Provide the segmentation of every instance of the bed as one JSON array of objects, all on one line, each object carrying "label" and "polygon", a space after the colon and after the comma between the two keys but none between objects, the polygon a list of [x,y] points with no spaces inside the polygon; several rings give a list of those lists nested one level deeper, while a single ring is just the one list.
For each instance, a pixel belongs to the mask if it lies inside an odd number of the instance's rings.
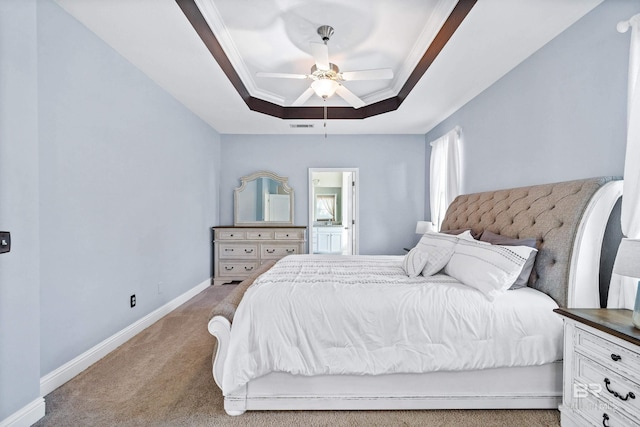
[{"label": "bed", "polygon": [[[237,416],[248,410],[333,410],[348,409],[557,408],[562,396],[562,323],[551,311],[556,307],[600,307],[599,267],[603,238],[610,214],[622,191],[621,181],[608,177],[594,178],[458,196],[449,207],[441,231],[469,230],[462,234],[451,234],[458,245],[479,246],[462,240],[486,231],[515,239],[534,238],[538,252],[526,287],[492,295],[472,289],[440,271],[431,277],[408,277],[402,256],[294,256],[263,265],[214,308],[207,328],[217,340],[213,355],[213,377],[223,392],[226,413]],[[344,277],[345,285],[334,285],[331,277]],[[354,345],[352,339],[362,339]]]}]

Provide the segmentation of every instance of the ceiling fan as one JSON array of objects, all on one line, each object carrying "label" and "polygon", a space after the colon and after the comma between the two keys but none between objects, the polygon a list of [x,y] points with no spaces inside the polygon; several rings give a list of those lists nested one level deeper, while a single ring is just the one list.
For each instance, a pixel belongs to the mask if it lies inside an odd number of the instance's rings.
[{"label": "ceiling fan", "polygon": [[311,86],[293,102],[291,106],[299,106],[305,103],[314,93],[325,100],[336,93],[354,108],[360,108],[366,103],[344,86],[342,82],[360,80],[393,79],[393,73],[392,69],[376,69],[357,71],[341,72],[336,64],[330,63],[327,43],[335,31],[331,26],[322,25],[317,30],[324,43],[311,42],[311,52],[316,64],[311,67],[311,74],[298,74],[257,72],[256,77],[303,79],[312,80]]}]

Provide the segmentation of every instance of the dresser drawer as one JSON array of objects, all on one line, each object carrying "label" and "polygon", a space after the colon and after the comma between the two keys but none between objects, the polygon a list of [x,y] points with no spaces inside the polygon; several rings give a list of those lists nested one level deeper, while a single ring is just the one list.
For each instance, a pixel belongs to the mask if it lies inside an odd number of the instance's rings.
[{"label": "dresser drawer", "polygon": [[[573,408],[575,412],[589,422],[589,424],[585,423],[583,425],[604,426],[616,427],[614,426],[633,427],[638,425],[628,418],[610,404],[597,398],[593,394],[585,392],[583,396],[575,400],[575,404]],[[574,388],[583,389],[581,384],[574,384]]]},{"label": "dresser drawer", "polygon": [[634,382],[617,374],[606,367],[599,364],[577,352],[575,361],[576,379],[580,383],[584,384],[602,400],[636,417],[640,418],[640,386]]},{"label": "dresser drawer", "polygon": [[609,340],[599,337],[588,331],[584,330],[577,326],[575,340],[576,350],[601,363],[602,364],[610,367],[616,371],[636,378],[640,378],[640,354],[630,350]]},{"label": "dresser drawer", "polygon": [[213,227],[214,239],[213,259],[214,271],[213,284],[216,285],[246,278],[262,264],[268,261],[278,260],[290,254],[302,254],[306,252],[305,240],[306,236],[306,227],[272,227],[266,226],[244,227],[230,226]]},{"label": "dresser drawer", "polygon": [[260,255],[262,259],[279,259],[285,256],[299,253],[298,245],[276,244],[260,244]]},{"label": "dresser drawer", "polygon": [[255,270],[258,266],[258,262],[227,261],[219,261],[219,270],[216,275],[222,277],[229,276],[240,276],[249,274]]},{"label": "dresser drawer", "polygon": [[222,243],[217,246],[218,253],[218,257],[220,260],[227,259],[258,259],[258,245],[254,243]]},{"label": "dresser drawer", "polygon": [[215,240],[245,240],[245,232],[236,230],[215,230]]},{"label": "dresser drawer", "polygon": [[248,231],[246,232],[247,240],[273,240],[274,238],[274,232],[272,231],[266,230],[257,230],[255,231]]},{"label": "dresser drawer", "polygon": [[304,240],[305,235],[305,231],[303,230],[292,230],[290,231],[276,231],[275,234],[275,239],[278,240]]}]

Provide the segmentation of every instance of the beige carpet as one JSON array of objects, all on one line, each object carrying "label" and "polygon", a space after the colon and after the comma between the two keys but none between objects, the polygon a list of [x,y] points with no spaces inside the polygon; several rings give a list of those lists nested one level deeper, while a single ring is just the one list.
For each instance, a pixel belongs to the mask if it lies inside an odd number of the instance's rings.
[{"label": "beige carpet", "polygon": [[234,286],[224,285],[207,289],[144,331],[63,386],[46,396],[46,416],[36,426],[303,426],[503,426],[559,426],[559,412],[554,410],[442,410],[420,411],[316,411],[248,412],[238,417],[227,416],[224,411],[221,392],[214,383],[211,372],[211,357],[214,339],[207,331],[207,322],[212,306],[222,299]]}]

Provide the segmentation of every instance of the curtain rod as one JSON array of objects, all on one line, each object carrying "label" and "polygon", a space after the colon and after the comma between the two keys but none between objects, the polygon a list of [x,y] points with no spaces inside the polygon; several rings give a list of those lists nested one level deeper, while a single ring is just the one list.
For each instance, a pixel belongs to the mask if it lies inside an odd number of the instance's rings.
[{"label": "curtain rod", "polygon": [[630,26],[639,24],[640,22],[640,14],[637,14],[633,16],[628,20],[624,21],[619,21],[616,27],[618,32],[623,33],[627,32],[630,27]]}]

